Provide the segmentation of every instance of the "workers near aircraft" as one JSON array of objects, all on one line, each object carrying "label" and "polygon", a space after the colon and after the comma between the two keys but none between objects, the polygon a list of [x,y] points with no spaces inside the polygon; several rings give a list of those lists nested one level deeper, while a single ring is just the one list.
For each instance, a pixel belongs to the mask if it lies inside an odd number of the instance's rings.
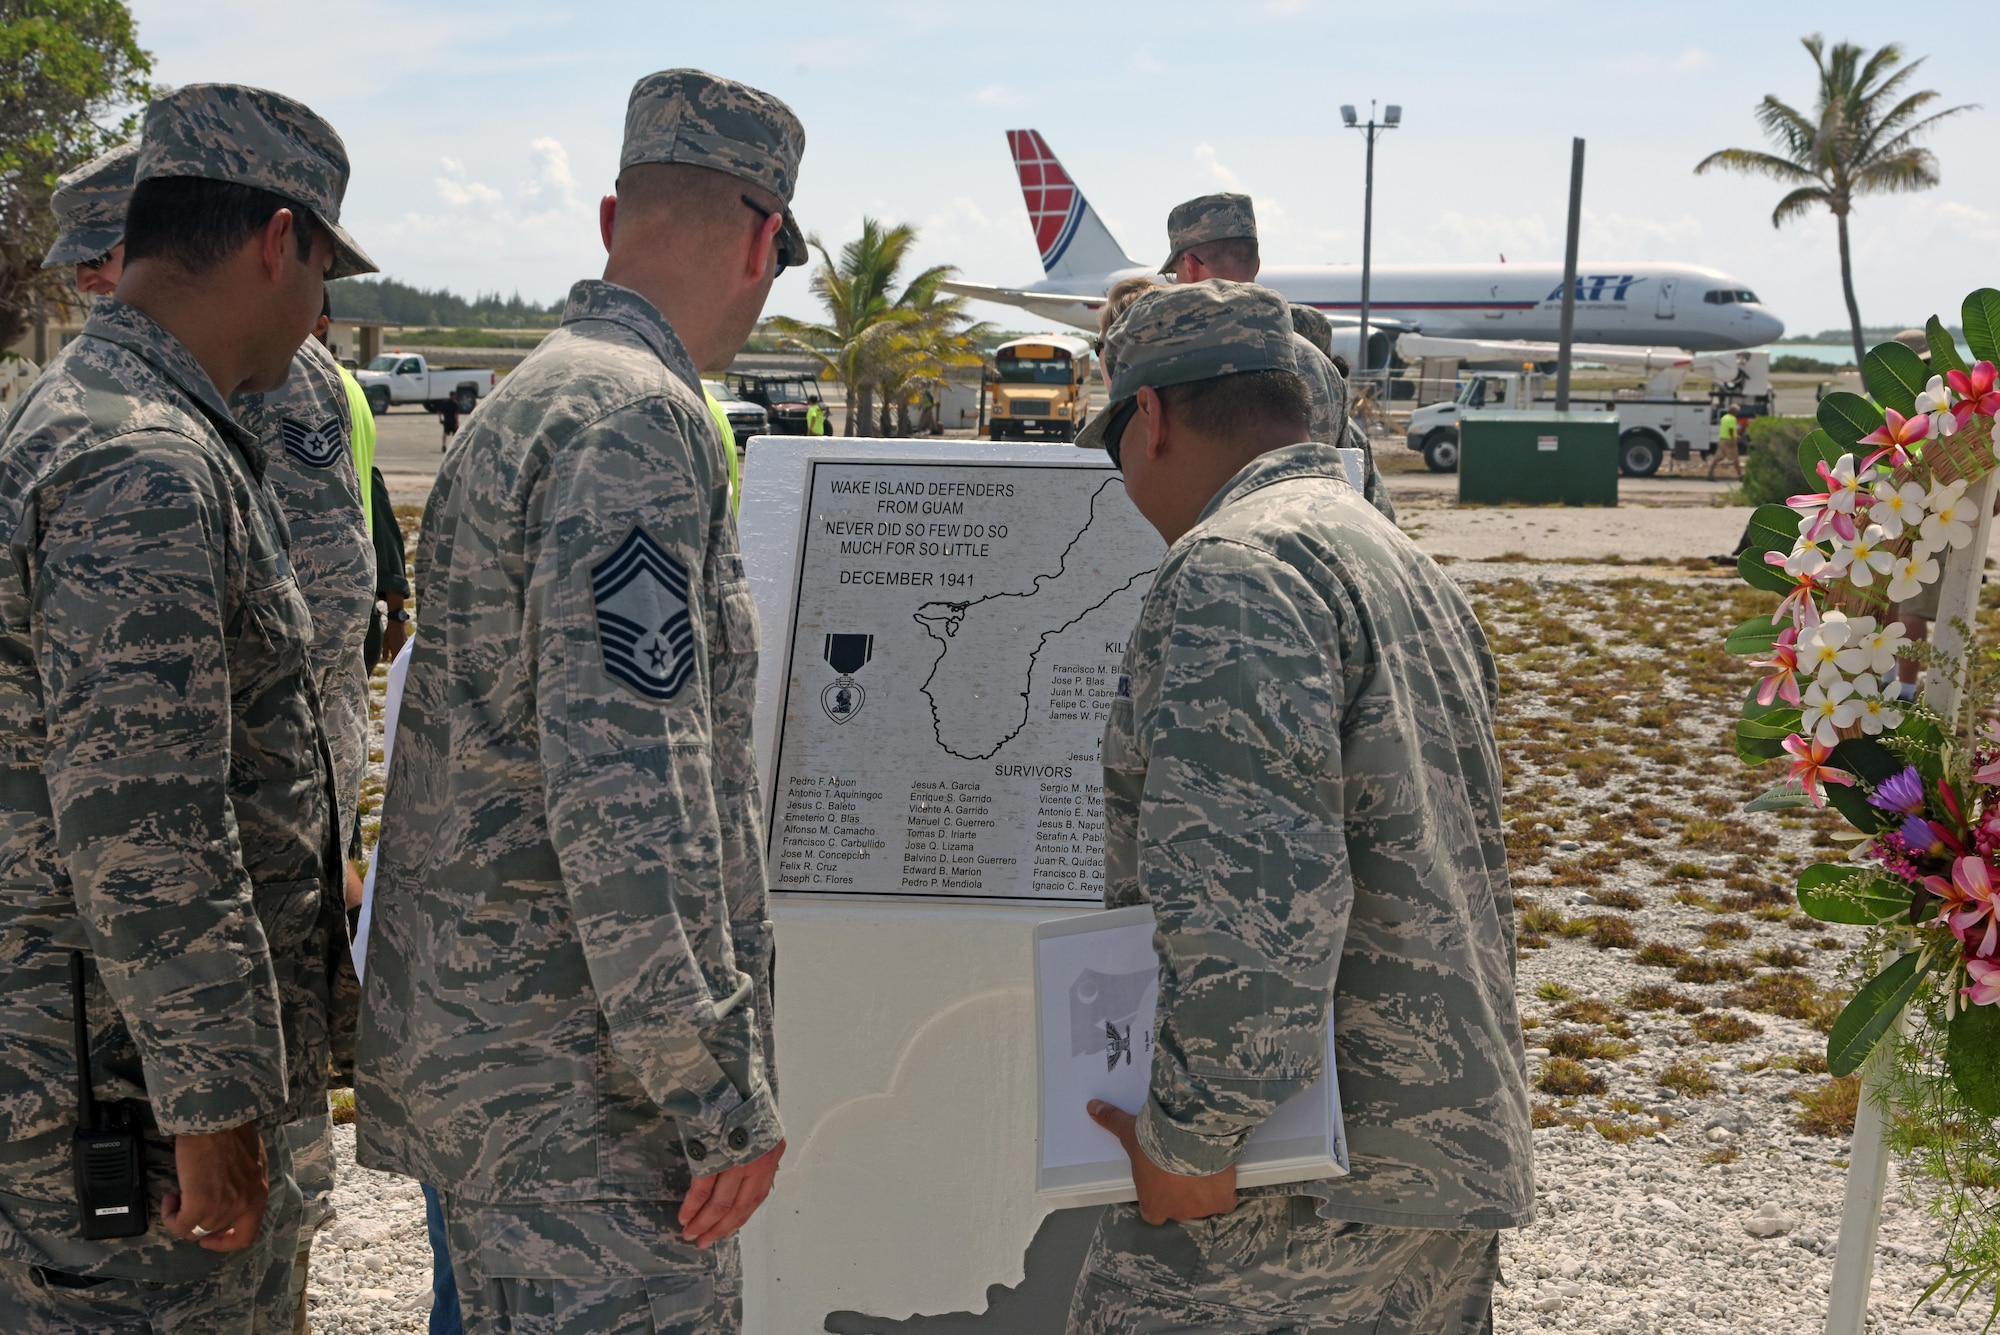
[{"label": "workers near aircraft", "polygon": [[812,436],[824,436],[828,434],[828,415],[823,403],[816,399],[808,401],[806,409],[807,435]]},{"label": "workers near aircraft", "polygon": [[[1171,210],[1168,222],[1170,255],[1158,272],[1174,275],[1177,282],[1190,283],[1212,278],[1236,282],[1254,282],[1261,266],[1253,201],[1246,194],[1217,193],[1186,201]],[[1312,415],[1309,439],[1332,445],[1357,443],[1349,440],[1349,389],[1347,381],[1333,369],[1329,355],[1297,331],[1297,369],[1312,396]],[[1394,506],[1375,466],[1372,448],[1364,433],[1356,433],[1364,458],[1364,496],[1387,518],[1394,520]]]},{"label": "workers near aircraft", "polygon": [[[1110,407],[1084,430],[1106,444],[1135,506],[1169,544],[1128,644],[1103,740],[1107,906],[1152,904],[1162,983],[1149,1092],[1142,1108],[1088,1107],[1129,1155],[1138,1202],[1107,1209],[1088,1253],[1069,1315],[1072,1335],[1182,1331],[1389,1330],[1465,1335],[1489,1330],[1500,1230],[1533,1217],[1531,1116],[1514,986],[1515,931],[1501,816],[1501,771],[1493,730],[1497,672],[1472,609],[1451,579],[1356,494],[1332,445],[1303,441],[1312,411],[1284,298],[1258,286],[1202,280],[1140,296],[1109,333]],[[1238,1191],[1233,1166],[1253,1129],[1322,1075],[1330,1015],[1351,1168],[1348,1176]]]},{"label": "workers near aircraft", "polygon": [[1744,448],[1742,424],[1733,407],[1724,409],[1718,423],[1718,445],[1710,460],[1707,475],[1710,479],[1714,478],[1717,468],[1725,459],[1732,464],[1739,479],[1743,476],[1743,458]]},{"label": "workers near aircraft", "polygon": [[[374,269],[337,223],[349,167],[339,136],[307,107],[271,92],[231,85],[188,85],[150,104],[128,179],[64,182],[95,198],[50,255],[53,263],[114,256],[123,264],[113,294],[100,291],[83,333],[54,358],[0,439],[0,520],[13,570],[0,599],[0,731],[19,763],[6,794],[16,886],[0,906],[0,987],[11,1000],[0,1038],[10,1055],[0,1089],[0,1310],[26,1335],[180,1329],[241,1335],[291,1326],[288,1279],[301,1205],[285,1128],[327,1108],[330,961],[344,947],[338,849],[312,659],[313,623],[287,555],[285,521],[265,488],[263,447],[226,407],[232,395],[278,390],[320,307],[326,278]],[[76,1081],[67,972],[72,950],[84,956],[89,1066],[100,1109],[121,1108],[143,1140],[145,1214],[130,1237],[84,1239],[71,1152]]]},{"label": "workers near aircraft", "polygon": [[629,98],[616,192],[600,205],[605,277],[575,284],[562,321],[471,419],[468,442],[447,456],[425,514],[416,554],[417,587],[451,615],[414,638],[380,847],[362,1014],[357,1092],[359,1161],[437,1186],[467,1330],[519,1329],[525,1313],[560,1314],[562,1330],[736,1331],[741,1323],[741,1270],[734,1234],[768,1194],[784,1146],[772,1078],[771,948],[751,725],[759,630],[723,482],[727,470],[699,376],[726,368],[754,327],[776,273],[807,258],[790,205],[805,141],[800,120],[777,98],[738,82],[683,68],[641,78]]},{"label": "workers near aircraft", "polygon": [[[362,657],[376,585],[374,555],[350,440],[354,418],[339,366],[323,344],[331,307],[323,296],[318,320],[295,354],[285,384],[274,391],[236,394],[228,402],[233,417],[258,437],[266,483],[284,512],[292,570],[312,620],[311,657],[324,733],[333,765],[340,845],[346,859],[359,854],[358,801],[368,761],[368,675]],[[94,267],[78,269],[78,290],[114,290],[122,274],[124,218],[130,203],[137,144],[127,144],[87,164],[61,183],[51,203],[64,230],[50,258],[117,238]],[[320,1108],[289,1129],[295,1178],[305,1195],[296,1256],[279,1262],[290,1274],[295,1305],[284,1330],[304,1321],[306,1271],[312,1237],[331,1216],[335,1174],[329,1115]],[[344,1063],[351,1055],[358,986],[336,951],[332,1017]],[[343,862],[341,888],[346,906],[359,905],[360,882],[350,863]]]}]

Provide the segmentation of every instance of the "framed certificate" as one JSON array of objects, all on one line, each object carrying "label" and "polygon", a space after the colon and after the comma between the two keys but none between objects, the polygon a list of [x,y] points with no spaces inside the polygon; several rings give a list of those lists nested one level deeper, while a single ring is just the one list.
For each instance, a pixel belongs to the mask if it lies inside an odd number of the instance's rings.
[{"label": "framed certificate", "polygon": [[[1037,1193],[1066,1207],[1135,1200],[1129,1162],[1115,1139],[1087,1116],[1087,1101],[1097,1098],[1133,1112],[1143,1107],[1149,1089],[1158,980],[1153,908],[1144,905],[1046,921],[1034,928],[1039,1062]],[[1331,1016],[1322,1079],[1284,1104],[1253,1133],[1237,1166],[1240,1187],[1309,1181],[1345,1175],[1348,1161],[1335,1067]]]}]

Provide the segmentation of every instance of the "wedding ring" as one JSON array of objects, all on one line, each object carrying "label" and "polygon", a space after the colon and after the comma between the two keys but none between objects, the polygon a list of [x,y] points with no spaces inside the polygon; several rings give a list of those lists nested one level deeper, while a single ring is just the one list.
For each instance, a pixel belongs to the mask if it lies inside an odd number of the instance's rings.
[{"label": "wedding ring", "polygon": [[212,1233],[210,1229],[198,1225],[191,1227],[191,1236],[196,1239],[204,1238]]}]

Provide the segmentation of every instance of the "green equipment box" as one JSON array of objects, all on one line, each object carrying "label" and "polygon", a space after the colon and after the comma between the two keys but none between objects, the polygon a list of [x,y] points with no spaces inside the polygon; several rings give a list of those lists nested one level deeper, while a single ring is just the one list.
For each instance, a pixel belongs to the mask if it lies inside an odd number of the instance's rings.
[{"label": "green equipment box", "polygon": [[1499,409],[1460,411],[1459,503],[1519,504],[1617,505],[1619,484],[1618,421],[1616,413]]}]

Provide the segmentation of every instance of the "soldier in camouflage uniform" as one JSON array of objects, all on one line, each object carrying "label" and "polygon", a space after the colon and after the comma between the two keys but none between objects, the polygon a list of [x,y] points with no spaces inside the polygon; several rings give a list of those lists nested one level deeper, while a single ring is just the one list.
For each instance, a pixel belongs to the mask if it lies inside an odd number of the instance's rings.
[{"label": "soldier in camouflage uniform", "polygon": [[[1168,225],[1171,255],[1159,270],[1185,284],[1211,278],[1254,283],[1260,268],[1253,202],[1247,195],[1223,193],[1188,200],[1171,210]],[[1348,383],[1330,361],[1331,324],[1313,308],[1293,306],[1295,369],[1306,383],[1313,402],[1308,439],[1330,444],[1358,446],[1364,453],[1364,496],[1392,523],[1395,517],[1393,503],[1375,465],[1370,441],[1350,421]],[[1318,340],[1306,331],[1325,329],[1326,340]]]},{"label": "soldier in camouflage uniform", "polygon": [[733,1232],[767,1193],[783,1145],[772,1080],[771,949],[750,723],[759,635],[723,481],[727,472],[698,371],[725,367],[753,326],[776,271],[806,257],[789,205],[804,144],[799,120],[771,95],[698,71],[677,69],[640,79],[629,100],[617,198],[605,210],[606,278],[574,286],[562,323],[483,406],[443,466],[421,523],[415,578],[432,618],[414,641],[380,848],[363,1006],[357,1093],[360,1161],[437,1186],[468,1331],[648,1331],[717,1335],[739,1328],[741,1273]]},{"label": "soldier in camouflage uniform", "polygon": [[[351,408],[338,363],[315,337],[301,343],[284,385],[267,393],[239,394],[228,403],[233,416],[257,435],[265,463],[265,479],[286,515],[292,569],[313,621],[311,657],[333,769],[342,850],[359,854],[358,803],[368,757],[368,675],[362,655],[374,602],[375,564],[357,473],[350,450]],[[113,150],[63,178],[51,202],[63,230],[42,267],[77,262],[79,291],[89,283],[114,291],[123,267],[123,236],[138,146],[136,142]],[[287,1330],[305,1331],[304,1292],[311,1239],[331,1215],[335,1172],[328,1114],[322,1109],[289,1129],[295,1177],[305,1197],[296,1262],[286,1261],[297,1302]],[[335,1047],[350,1053],[358,985],[345,968],[339,971],[332,1023],[343,1032]]]},{"label": "soldier in camouflage uniform", "polygon": [[[1133,1164],[1139,1204],[1110,1207],[1091,1248],[1072,1307],[1071,1332],[1419,1332],[1455,1335],[1488,1329],[1500,1230],[1532,1217],[1531,1136],[1524,1053],[1514,998],[1514,925],[1500,814],[1501,776],[1492,725],[1496,670],[1472,611],[1448,577],[1358,497],[1329,446],[1299,442],[1307,407],[1291,366],[1292,326],[1282,298],[1263,288],[1210,281],[1142,296],[1110,332],[1111,407],[1086,429],[1109,439],[1134,503],[1170,543],[1131,638],[1104,739],[1107,906],[1153,905],[1162,980],[1149,1099],[1136,1116],[1094,1102],[1091,1115],[1120,1138]],[[1233,1164],[1254,1127],[1321,1075],[1330,1013],[1352,1170],[1347,1177],[1236,1192]]]},{"label": "soldier in camouflage uniform", "polygon": [[[15,761],[0,793],[14,872],[0,902],[0,1030],[11,1057],[0,1080],[0,1328],[32,1335],[247,1332],[284,1311],[299,1203],[282,1128],[326,1103],[331,962],[346,954],[330,779],[309,652],[312,626],[286,554],[286,524],[265,485],[262,448],[225,407],[229,393],[275,388],[286,377],[289,348],[311,327],[326,277],[369,267],[337,222],[348,166],[338,135],[303,105],[257,89],[196,84],[148,107],[118,297],[99,299],[83,334],[57,356],[0,433],[0,523],[10,575],[0,596],[0,723]],[[68,1152],[74,1117],[67,963],[71,950],[85,953],[91,1064],[99,1100],[125,1107],[144,1136],[150,1228],[136,1238],[82,1240]],[[198,208],[219,230],[195,234],[184,221]]]}]

